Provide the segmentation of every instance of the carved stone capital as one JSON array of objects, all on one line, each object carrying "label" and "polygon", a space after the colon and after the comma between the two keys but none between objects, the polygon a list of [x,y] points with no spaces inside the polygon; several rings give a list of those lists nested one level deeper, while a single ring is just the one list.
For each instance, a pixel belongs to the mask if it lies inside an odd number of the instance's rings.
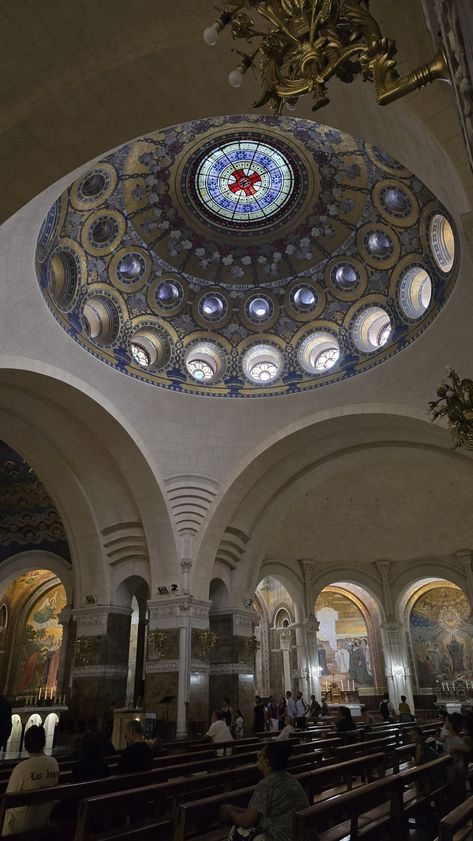
[{"label": "carved stone capital", "polygon": [[468,549],[463,549],[455,552],[455,556],[458,561],[462,563],[464,568],[467,573],[471,571],[472,551]]},{"label": "carved stone capital", "polygon": [[159,628],[166,629],[185,627],[190,623],[192,627],[204,629],[208,627],[210,601],[195,599],[191,594],[178,594],[174,595],[163,596],[148,602],[149,612],[149,626],[151,631]]},{"label": "carved stone capital", "polygon": [[258,616],[255,610],[251,609],[229,608],[221,608],[212,611],[212,616],[232,616],[233,635],[241,637],[251,637],[254,632],[254,628],[259,622]]},{"label": "carved stone capital", "polygon": [[88,607],[82,607],[73,609],[72,613],[73,617],[77,624],[77,636],[101,636],[107,633],[108,618],[110,614],[116,614],[120,615],[131,616],[132,612],[131,608],[114,605],[95,605]]},{"label": "carved stone capital", "polygon": [[308,635],[312,636],[316,636],[320,624],[316,618],[316,617],[311,615],[306,617],[305,622],[306,630]]},{"label": "carved stone capital", "polygon": [[72,605],[66,604],[62,609],[58,615],[58,624],[65,626],[70,622],[73,617],[73,610]]},{"label": "carved stone capital", "polygon": [[391,562],[387,560],[379,560],[374,562],[375,564],[381,579],[381,580],[385,580],[389,581],[391,566]]}]

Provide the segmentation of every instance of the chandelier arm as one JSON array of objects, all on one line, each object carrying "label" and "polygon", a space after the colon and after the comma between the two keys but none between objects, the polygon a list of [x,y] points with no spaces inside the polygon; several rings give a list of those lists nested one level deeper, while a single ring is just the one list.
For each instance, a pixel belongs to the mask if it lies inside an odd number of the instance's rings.
[{"label": "chandelier arm", "polygon": [[440,46],[436,54],[430,62],[420,66],[405,76],[400,77],[396,69],[396,63],[390,56],[389,51],[385,51],[371,59],[371,70],[375,87],[377,101],[381,105],[386,105],[414,91],[419,89],[437,79],[446,81],[450,80],[450,75],[443,46]]}]

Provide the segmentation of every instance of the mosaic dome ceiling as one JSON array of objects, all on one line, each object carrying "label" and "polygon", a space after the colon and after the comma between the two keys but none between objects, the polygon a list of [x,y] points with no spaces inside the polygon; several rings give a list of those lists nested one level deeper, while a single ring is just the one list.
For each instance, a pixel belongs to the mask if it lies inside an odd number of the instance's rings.
[{"label": "mosaic dome ceiling", "polygon": [[67,189],[50,209],[39,234],[36,256],[37,274],[44,298],[57,320],[79,345],[114,368],[148,383],[178,391],[228,397],[256,397],[292,393],[324,385],[365,371],[401,350],[428,326],[450,295],[457,274],[459,251],[454,225],[445,208],[418,178],[380,149],[334,129],[306,120],[255,116],[205,119],[172,127],[131,142],[99,162]]}]

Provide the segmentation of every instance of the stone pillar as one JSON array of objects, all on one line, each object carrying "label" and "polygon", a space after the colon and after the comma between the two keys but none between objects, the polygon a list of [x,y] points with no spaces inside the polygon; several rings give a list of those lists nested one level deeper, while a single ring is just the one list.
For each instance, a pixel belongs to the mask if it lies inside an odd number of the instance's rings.
[{"label": "stone pillar", "polygon": [[73,617],[73,613],[72,606],[67,603],[58,616],[58,623],[63,627],[62,635],[60,659],[57,676],[57,694],[61,696],[67,694],[72,680],[72,666],[73,652],[71,652],[71,624]]},{"label": "stone pillar", "polygon": [[71,691],[71,707],[76,717],[99,716],[106,715],[112,708],[124,706],[126,699],[126,686],[127,682],[131,608],[111,605],[96,605],[88,607],[77,608],[72,611],[76,629]]},{"label": "stone pillar", "polygon": [[317,634],[318,626],[315,615],[315,601],[313,589],[313,580],[316,563],[313,559],[302,559],[300,562],[304,577],[304,603],[305,617],[304,621],[305,631],[305,674],[307,690],[307,696],[306,700],[308,700],[311,694],[315,694],[318,699],[320,696],[320,674],[318,658],[318,651]]},{"label": "stone pillar", "polygon": [[414,711],[414,703],[406,634],[405,624],[392,620],[381,623],[381,630],[382,636],[389,696],[396,710],[402,695],[405,695],[412,711]]},{"label": "stone pillar", "polygon": [[209,666],[210,670],[209,681],[209,692],[210,708],[219,708],[225,696],[229,697],[234,709],[239,708],[244,716],[246,731],[252,732],[255,687],[255,653],[251,646],[251,641],[258,618],[254,610],[222,608],[211,611],[210,626],[217,636],[216,646],[210,651]]},{"label": "stone pillar", "polygon": [[[188,718],[194,720],[195,715],[200,716],[199,710],[207,707],[208,688],[205,664],[191,662],[191,654],[194,640],[197,633],[208,629],[208,614],[210,602],[195,599],[189,594],[170,594],[149,602],[149,631],[147,657],[145,669],[145,710],[157,713],[158,717],[172,724],[178,737],[186,737],[188,730]],[[202,679],[196,682],[190,673],[202,675]],[[162,701],[166,697],[174,699],[167,704]]]},{"label": "stone pillar", "polygon": [[285,628],[280,631],[280,646],[282,653],[283,661],[284,691],[292,691],[291,657],[292,637],[292,632],[289,628]]},{"label": "stone pillar", "polygon": [[472,558],[472,554],[471,550],[461,550],[455,553],[457,559],[463,567],[466,581],[466,594],[470,603],[470,610],[473,614],[473,587]]}]

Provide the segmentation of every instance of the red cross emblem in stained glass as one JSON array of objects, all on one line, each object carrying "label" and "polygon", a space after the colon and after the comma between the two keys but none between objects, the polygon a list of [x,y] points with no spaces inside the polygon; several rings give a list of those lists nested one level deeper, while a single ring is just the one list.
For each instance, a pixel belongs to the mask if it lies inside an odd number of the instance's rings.
[{"label": "red cross emblem in stained glass", "polygon": [[255,171],[251,172],[242,169],[238,169],[231,174],[230,179],[236,179],[232,181],[229,180],[228,187],[233,193],[244,192],[246,196],[254,195],[257,191],[260,185],[261,179],[261,175]]}]

